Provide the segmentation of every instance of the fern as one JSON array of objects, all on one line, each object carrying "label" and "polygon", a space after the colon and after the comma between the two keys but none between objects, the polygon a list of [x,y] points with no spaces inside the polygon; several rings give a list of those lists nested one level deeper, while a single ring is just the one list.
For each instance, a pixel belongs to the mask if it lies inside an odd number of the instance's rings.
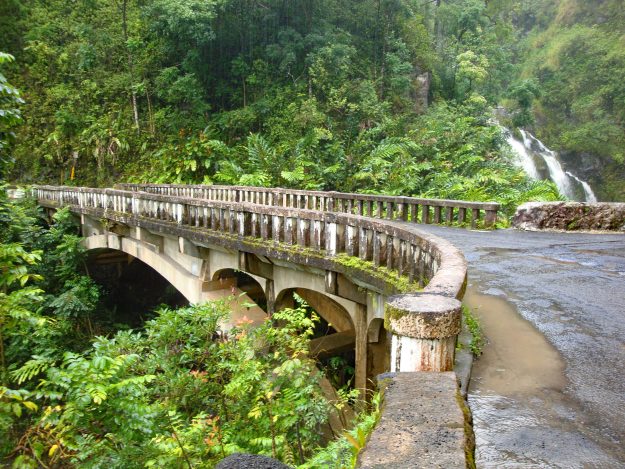
[{"label": "fern", "polygon": [[20,385],[30,380],[44,372],[49,368],[54,365],[55,361],[49,357],[37,355],[33,355],[33,357],[29,360],[20,368],[11,372],[11,377]]}]

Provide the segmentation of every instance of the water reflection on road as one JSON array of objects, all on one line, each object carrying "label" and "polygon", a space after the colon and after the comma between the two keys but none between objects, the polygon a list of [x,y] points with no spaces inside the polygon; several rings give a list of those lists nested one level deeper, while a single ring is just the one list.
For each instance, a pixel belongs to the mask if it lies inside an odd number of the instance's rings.
[{"label": "water reflection on road", "polygon": [[557,350],[527,321],[520,316],[513,305],[501,297],[480,294],[470,287],[464,303],[474,310],[479,319],[488,342],[481,357],[474,364],[469,393],[469,404],[473,413],[476,442],[476,461],[479,468],[551,468],[622,467],[621,463],[593,441],[594,437],[584,421],[579,421],[579,404],[566,394],[565,364]]}]

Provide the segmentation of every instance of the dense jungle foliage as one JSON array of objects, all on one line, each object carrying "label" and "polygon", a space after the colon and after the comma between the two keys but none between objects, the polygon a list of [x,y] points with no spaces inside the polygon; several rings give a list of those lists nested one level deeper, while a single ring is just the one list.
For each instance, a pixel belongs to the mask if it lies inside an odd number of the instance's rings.
[{"label": "dense jungle foliage", "polygon": [[517,78],[518,1],[332,0],[280,1],[222,0],[183,1],[82,0],[78,2],[7,0],[1,8],[0,47],[18,58],[5,72],[22,92],[24,124],[19,128],[8,173],[13,180],[104,186],[120,180],[264,185],[502,201],[509,207],[529,199],[559,197],[553,185],[531,182],[512,164],[502,135],[490,112],[504,98],[528,112],[532,101]]},{"label": "dense jungle foliage", "polygon": [[16,468],[57,467],[166,467],[171,468],[212,467],[225,456],[237,452],[265,454],[302,467],[351,467],[366,435],[376,422],[376,414],[363,414],[349,433],[321,449],[328,437],[327,416],[352,402],[358,393],[345,389],[330,397],[320,386],[322,375],[307,350],[317,318],[302,307],[280,311],[260,327],[250,329],[245,321],[224,335],[217,324],[230,313],[223,302],[176,309],[161,307],[142,328],[134,330],[112,323],[103,298],[108,293],[85,274],[85,257],[68,210],[59,211],[50,226],[39,216],[32,202],[12,204],[3,194],[0,207],[0,461]]}]

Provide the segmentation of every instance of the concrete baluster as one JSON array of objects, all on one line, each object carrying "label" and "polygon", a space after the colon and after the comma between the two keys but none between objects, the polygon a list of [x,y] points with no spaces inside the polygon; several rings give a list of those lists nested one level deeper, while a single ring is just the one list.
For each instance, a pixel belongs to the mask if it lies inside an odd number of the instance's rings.
[{"label": "concrete baluster", "polygon": [[390,220],[394,218],[394,212],[395,206],[394,202],[390,201],[387,201],[386,204],[386,218]]},{"label": "concrete baluster", "polygon": [[271,237],[272,241],[276,244],[280,242],[282,237],[281,235],[283,218],[278,215],[272,215]]},{"label": "concrete baluster", "polygon": [[415,278],[416,268],[418,253],[418,247],[413,244],[410,244],[408,250],[408,274],[409,282],[414,282]]},{"label": "concrete baluster", "polygon": [[348,225],[345,229],[345,253],[349,256],[354,256],[358,251],[358,231],[356,227]]},{"label": "concrete baluster", "polygon": [[239,212],[237,213],[238,223],[238,234],[242,237],[246,235],[246,213],[244,212]]},{"label": "concrete baluster", "polygon": [[413,294],[390,297],[385,306],[385,327],[392,333],[391,354],[391,372],[431,371],[436,372],[449,371],[453,369],[456,340],[461,328],[461,304],[457,299],[436,295],[423,295]]},{"label": "concrete baluster", "polygon": [[406,204],[402,203],[398,204],[398,218],[399,218],[403,221],[407,221],[408,219],[408,212]]},{"label": "concrete baluster", "polygon": [[376,206],[375,217],[380,218],[384,217],[383,216],[383,202],[381,201],[376,201]]},{"label": "concrete baluster", "polygon": [[473,208],[472,211],[471,227],[475,229],[480,218],[480,210],[477,208]]},{"label": "concrete baluster", "polygon": [[326,223],[325,228],[326,250],[329,255],[335,255],[337,252],[337,223]]},{"label": "concrete baluster", "polygon": [[310,226],[310,221],[306,219],[296,218],[297,228],[297,245],[304,247],[308,246],[310,237],[309,238]]},{"label": "concrete baluster", "polygon": [[293,240],[294,236],[294,232],[297,228],[293,226],[297,222],[297,218],[286,216],[284,222],[284,242],[288,244],[294,244]]},{"label": "concrete baluster", "polygon": [[427,224],[431,223],[430,222],[430,206],[423,203],[422,208],[422,223]]},{"label": "concrete baluster", "polygon": [[315,250],[320,250],[322,246],[322,222],[318,220],[313,220],[311,227],[311,240],[310,247]]},{"label": "concrete baluster", "polygon": [[410,221],[414,223],[418,222],[418,210],[419,206],[416,204],[409,204],[409,217]]},{"label": "concrete baluster", "polygon": [[209,210],[210,213],[209,218],[209,227],[212,231],[217,229],[219,220],[218,219],[219,216],[218,209],[214,207],[210,207]]},{"label": "concrete baluster", "polygon": [[446,223],[450,225],[453,223],[454,206],[447,206],[446,209]]},{"label": "concrete baluster", "polygon": [[358,256],[360,259],[367,260],[369,259],[369,250],[370,242],[369,237],[372,232],[363,227],[358,227],[358,238],[359,236],[358,245]]},{"label": "concrete baluster", "polygon": [[398,244],[398,253],[396,265],[396,270],[400,276],[404,274],[405,263],[406,251],[406,242],[401,240],[397,239],[395,244]]},{"label": "concrete baluster", "polygon": [[270,216],[265,214],[261,214],[260,217],[260,235],[261,239],[266,240],[269,238],[270,228]]},{"label": "concrete baluster", "polygon": [[396,238],[393,236],[387,235],[386,252],[386,268],[390,270],[391,269],[395,268],[395,262],[396,258],[395,253],[395,246]]},{"label": "concrete baluster", "polygon": [[363,203],[361,200],[357,200],[356,203],[356,210],[355,214],[359,216],[363,216]]},{"label": "concrete baluster", "polygon": [[458,210],[458,222],[459,224],[463,224],[465,222],[466,218],[466,210],[468,210],[464,207],[460,207]]},{"label": "concrete baluster", "polygon": [[259,236],[259,232],[257,227],[258,223],[259,215],[255,212],[251,214],[251,231],[250,235],[255,238]]},{"label": "concrete baluster", "polygon": [[442,211],[442,207],[440,206],[435,206],[434,209],[434,222],[435,224],[439,224],[441,223],[442,215],[441,217]]},{"label": "concrete baluster", "polygon": [[374,231],[372,239],[373,248],[372,249],[372,257],[373,263],[376,267],[380,266],[381,252],[381,235],[378,231]]},{"label": "concrete baluster", "polygon": [[497,219],[497,211],[495,210],[486,210],[485,218],[484,223],[485,227],[489,228],[491,227],[496,223]]}]

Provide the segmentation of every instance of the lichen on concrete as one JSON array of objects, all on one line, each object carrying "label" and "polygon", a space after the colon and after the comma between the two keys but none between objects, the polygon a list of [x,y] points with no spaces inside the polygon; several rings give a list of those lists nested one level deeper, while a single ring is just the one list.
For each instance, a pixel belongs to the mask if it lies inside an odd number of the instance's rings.
[{"label": "lichen on concrete", "polygon": [[458,300],[438,295],[418,294],[408,294],[390,297],[385,306],[385,327],[397,335],[423,339],[440,339],[455,336],[461,331],[461,304]]}]

